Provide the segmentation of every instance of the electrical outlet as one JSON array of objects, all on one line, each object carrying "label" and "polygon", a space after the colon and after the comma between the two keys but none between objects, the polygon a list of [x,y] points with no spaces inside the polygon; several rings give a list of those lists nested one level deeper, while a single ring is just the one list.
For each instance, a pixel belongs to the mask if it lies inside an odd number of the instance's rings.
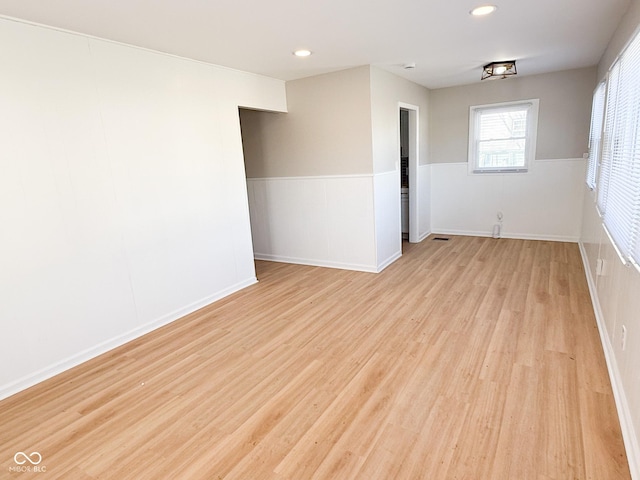
[{"label": "electrical outlet", "polygon": [[606,260],[598,258],[596,264],[596,275],[601,276],[605,275],[605,261]]},{"label": "electrical outlet", "polygon": [[627,330],[625,325],[623,325],[622,327],[621,344],[621,348],[624,352],[626,345]]}]

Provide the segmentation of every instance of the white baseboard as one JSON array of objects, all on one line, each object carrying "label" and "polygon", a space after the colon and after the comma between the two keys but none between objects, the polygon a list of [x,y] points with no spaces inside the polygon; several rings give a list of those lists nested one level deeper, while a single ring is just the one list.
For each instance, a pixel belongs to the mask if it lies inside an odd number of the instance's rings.
[{"label": "white baseboard", "polygon": [[615,355],[606,330],[606,326],[597,294],[596,285],[591,273],[583,243],[578,242],[594,311],[611,383],[628,460],[632,480],[640,480],[640,448],[637,435],[634,428],[632,418],[617,364]]},{"label": "white baseboard", "polygon": [[8,397],[83,363],[122,345],[181,318],[237,291],[257,283],[257,279],[253,277],[181,308],[130,331],[82,351],[52,365],[21,378],[8,384],[0,386],[0,400]]},{"label": "white baseboard", "polygon": [[382,271],[402,256],[402,251],[394,253],[391,257],[390,257],[384,261],[379,265],[378,266],[377,271],[378,273]]},{"label": "white baseboard", "polygon": [[[574,243],[578,243],[580,237],[568,236],[546,235],[519,233],[502,232],[501,238],[529,240],[552,241]],[[457,230],[433,228],[431,233],[441,235],[458,235],[467,236],[492,237],[492,232],[486,231],[473,231]]]},{"label": "white baseboard", "polygon": [[320,260],[304,258],[291,257],[268,254],[256,253],[254,255],[255,260],[260,260],[303,265],[331,268],[367,272],[368,273],[377,273],[380,271],[375,266],[352,264],[337,262],[331,262]]},{"label": "white baseboard", "polygon": [[420,235],[417,243],[419,243],[423,241],[425,239],[434,232],[428,231],[421,234]]}]

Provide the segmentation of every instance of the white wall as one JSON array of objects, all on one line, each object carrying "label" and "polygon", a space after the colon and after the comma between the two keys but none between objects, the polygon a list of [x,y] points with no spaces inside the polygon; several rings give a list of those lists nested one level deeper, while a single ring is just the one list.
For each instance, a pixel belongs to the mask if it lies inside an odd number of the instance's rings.
[{"label": "white wall", "polygon": [[536,161],[527,174],[498,174],[474,175],[468,173],[467,163],[437,163],[431,165],[432,199],[432,229],[434,233],[468,235],[491,236],[494,225],[498,223],[497,212],[503,213],[502,236],[506,238],[520,238],[577,242],[580,236],[582,209],[582,192],[586,167],[585,159],[576,159]]},{"label": "white wall", "polygon": [[[624,266],[618,257],[612,244],[602,226],[602,222],[597,212],[595,204],[595,194],[583,184],[584,200],[582,231],[580,245],[596,315],[618,409],[632,476],[635,480],[640,479],[640,297],[640,274],[635,268]],[[640,2],[632,1],[629,10],[614,35],[599,65],[598,72],[602,79],[617,56],[640,26]],[[622,348],[622,326],[627,328],[626,346]],[[597,266],[600,261],[603,265],[602,271],[598,272]]]},{"label": "white wall", "polygon": [[[624,267],[602,226],[601,220],[595,209],[594,194],[585,187],[583,228],[580,245],[589,285],[617,405],[633,479],[640,479],[640,318],[638,314],[640,310],[640,274],[632,267]],[[626,346],[622,348],[622,326],[627,328]],[[603,262],[603,268],[598,275],[597,262]]]},{"label": "white wall", "polygon": [[433,209],[432,200],[432,189],[433,185],[432,176],[432,167],[430,164],[424,165],[420,164],[418,168],[417,188],[421,195],[419,202],[420,206],[418,212],[419,232],[419,239],[422,240],[424,239],[433,232],[432,225],[432,213]]},{"label": "white wall", "polygon": [[2,19],[0,25],[0,62],[3,72],[0,76],[0,263],[0,338],[0,398],[13,393],[175,319],[255,281],[246,188],[237,107],[241,105],[277,110],[287,109],[283,82],[100,40]]},{"label": "white wall", "polygon": [[249,198],[255,258],[265,260],[376,272],[375,247],[372,239],[374,235],[374,219],[372,174],[344,176],[297,177],[248,179]]}]

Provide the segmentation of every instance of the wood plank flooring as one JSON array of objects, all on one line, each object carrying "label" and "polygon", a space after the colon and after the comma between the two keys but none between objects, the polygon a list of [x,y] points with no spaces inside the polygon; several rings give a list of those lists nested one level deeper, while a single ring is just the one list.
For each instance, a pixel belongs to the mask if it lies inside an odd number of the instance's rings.
[{"label": "wood plank flooring", "polygon": [[[415,245],[405,244],[404,256],[379,275],[257,261],[259,283],[122,347],[0,402],[0,478],[87,479],[430,479],[605,480],[630,478],[616,411],[578,249],[576,244],[453,236],[448,242],[427,240]],[[10,473],[17,451],[41,453],[46,473]]]}]

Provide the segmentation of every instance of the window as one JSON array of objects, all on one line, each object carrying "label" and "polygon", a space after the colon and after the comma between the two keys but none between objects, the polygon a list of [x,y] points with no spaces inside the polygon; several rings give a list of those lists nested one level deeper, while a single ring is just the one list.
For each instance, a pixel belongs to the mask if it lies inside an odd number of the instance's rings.
[{"label": "window", "polygon": [[601,156],[601,142],[605,111],[604,110],[605,105],[606,83],[603,82],[599,84],[594,93],[592,106],[590,134],[589,139],[589,155],[586,182],[590,189],[594,190],[596,187],[597,171]]},{"label": "window", "polygon": [[492,173],[527,172],[530,164],[535,155],[535,149],[537,125],[538,99],[479,106],[472,106],[470,110],[469,145],[469,173]]},{"label": "window", "polygon": [[603,217],[606,206],[609,180],[610,176],[613,151],[613,136],[616,114],[616,105],[618,90],[620,64],[616,62],[608,74],[606,92],[605,119],[602,134],[602,140],[601,159],[598,190],[597,195],[597,207],[599,212]]},{"label": "window", "polygon": [[614,64],[608,75],[600,171],[597,187],[597,205],[607,232],[625,264],[634,264],[637,268],[640,261],[640,68],[640,36],[636,36]]}]

